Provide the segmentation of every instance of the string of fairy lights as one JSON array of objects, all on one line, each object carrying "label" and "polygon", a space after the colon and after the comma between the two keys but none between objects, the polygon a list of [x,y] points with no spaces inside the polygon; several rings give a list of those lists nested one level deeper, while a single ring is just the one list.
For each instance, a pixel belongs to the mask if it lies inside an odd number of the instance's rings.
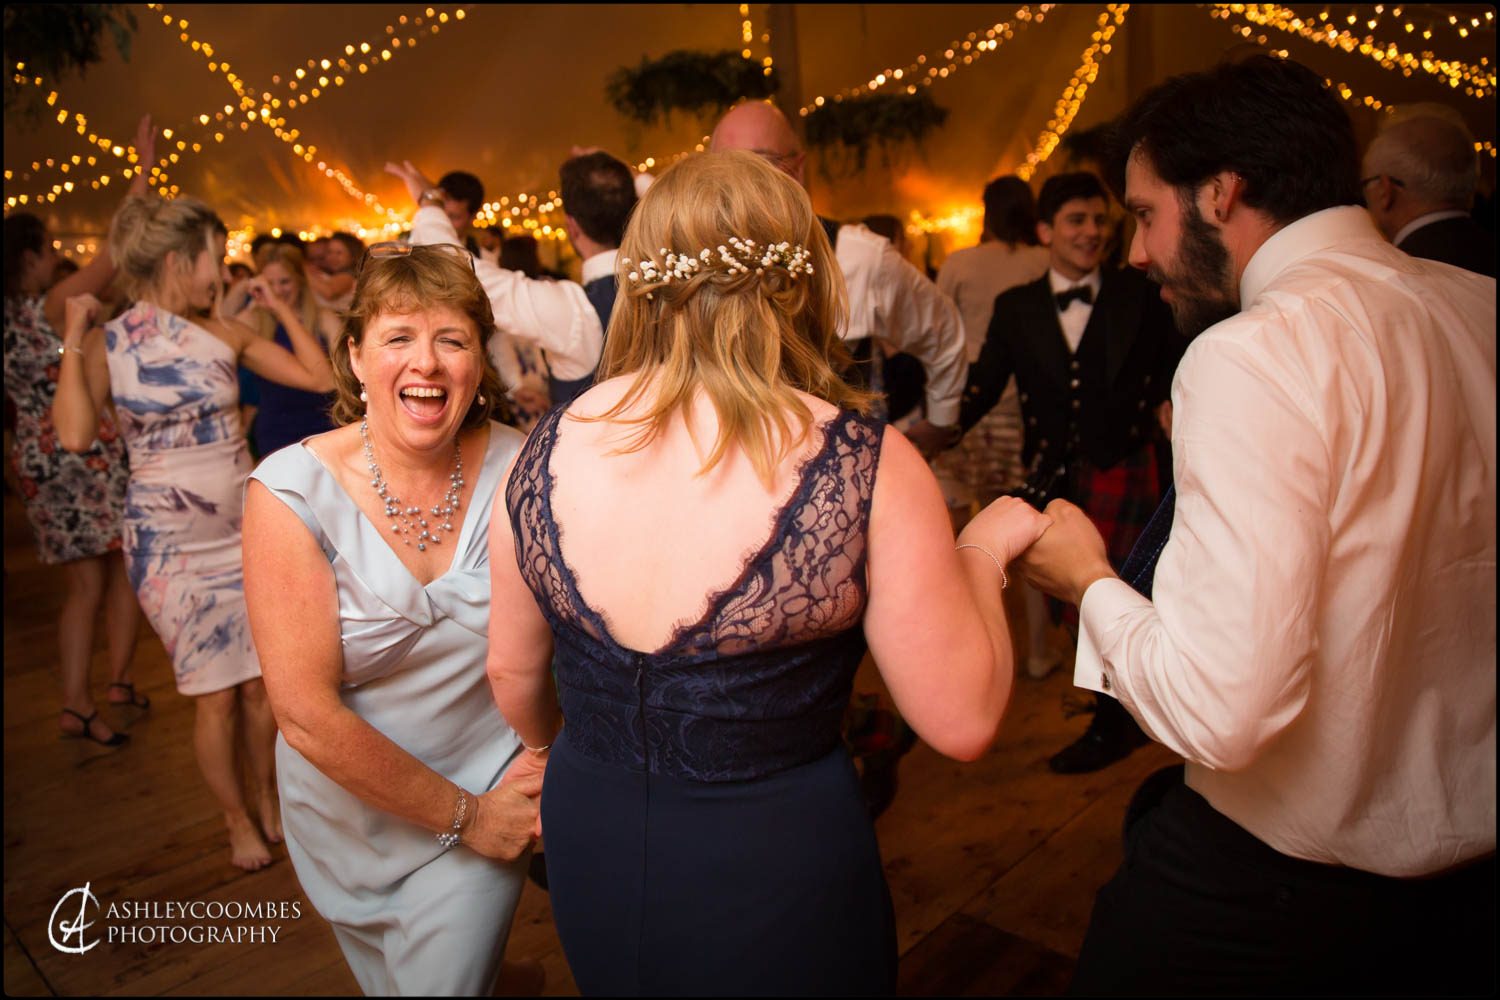
[{"label": "string of fairy lights", "polygon": [[1130,4],[1109,4],[1096,20],[1097,28],[1091,35],[1091,43],[1083,52],[1079,66],[1062,92],[1054,108],[1053,116],[1041,133],[1024,163],[1017,171],[1019,178],[1029,181],[1039,167],[1048,159],[1058,146],[1082,107],[1090,86],[1095,82],[1103,59],[1112,51],[1111,38],[1122,24],[1130,8]]},{"label": "string of fairy lights", "polygon": [[1040,4],[1034,14],[1029,5],[1020,7],[1010,20],[998,22],[984,29],[969,32],[966,37],[953,40],[937,55],[920,54],[904,67],[887,67],[873,75],[865,82],[828,95],[818,95],[799,109],[799,115],[805,117],[831,101],[835,103],[871,94],[890,84],[904,84],[906,94],[915,94],[919,87],[931,86],[935,81],[947,79],[958,72],[961,66],[969,66],[985,54],[994,51],[1029,25],[1042,23],[1054,4]]},{"label": "string of fairy lights", "polygon": [[[368,39],[345,44],[342,55],[311,59],[284,77],[280,74],[272,75],[272,86],[284,87],[286,109],[303,106],[329,92],[329,87],[340,87],[357,72],[362,75],[390,61],[397,53],[416,47],[421,34],[436,35],[444,25],[465,20],[466,12],[460,7],[451,14],[428,6],[421,14],[403,14],[387,26],[373,45]],[[379,202],[378,198],[358,185],[346,171],[317,158],[317,145],[303,142],[300,129],[289,128],[281,97],[264,89],[258,99],[224,63],[209,62],[210,72],[223,72],[239,98],[238,109],[245,117],[236,124],[245,132],[253,122],[270,128],[280,140],[291,146],[291,151],[339,185],[346,194],[387,220],[379,232],[388,233],[400,230],[401,214]],[[212,60],[213,47],[190,37],[187,20],[178,18],[179,41]],[[228,124],[237,110],[231,104],[213,113],[214,122]],[[163,23],[170,26],[172,19],[161,4],[149,4],[150,8],[163,14]],[[210,127],[207,113],[197,116],[197,124],[204,128]],[[222,132],[214,132],[215,141],[222,142]]]},{"label": "string of fairy lights", "polygon": [[[405,217],[362,188],[348,172],[318,157],[318,147],[288,122],[290,113],[380,66],[466,16],[463,8],[402,14],[373,36],[349,43],[327,55],[311,57],[291,71],[271,76],[271,87],[257,92],[207,40],[192,36],[189,21],[152,2],[147,8],[234,93],[235,101],[162,132],[157,163],[142,164],[134,147],[93,131],[85,114],[65,108],[56,89],[48,90],[49,118],[87,141],[89,151],[32,162],[29,170],[4,169],[5,183],[46,181],[54,170],[60,177],[44,190],[5,194],[6,209],[53,202],[83,188],[100,189],[117,177],[128,180],[149,167],[149,182],[168,197],[181,193],[167,172],[195,154],[257,124],[270,129],[296,156],[339,185],[348,196],[385,220],[377,229],[346,223],[360,238],[396,233],[408,223]],[[1368,59],[1407,78],[1423,73],[1472,98],[1493,98],[1497,90],[1496,67],[1487,56],[1473,62],[1404,47],[1388,35],[1430,42],[1441,31],[1461,39],[1496,28],[1494,11],[1460,15],[1425,6],[1378,5],[1338,16],[1326,9],[1306,18],[1279,4],[1208,4],[1208,12],[1236,34],[1286,59],[1287,50],[1271,48],[1270,30]],[[971,32],[932,54],[922,53],[905,66],[886,67],[862,82],[811,100],[798,111],[804,117],[821,107],[900,85],[909,94],[951,77],[1032,25],[1041,25],[1055,4],[1021,5],[1010,18]],[[1096,18],[1088,47],[1053,108],[1053,114],[1016,173],[1028,181],[1055,151],[1081,109],[1131,5],[1109,3]],[[556,217],[563,203],[556,191],[505,195],[482,206],[474,223],[545,239],[566,239]],[[983,213],[978,205],[964,205],[929,217],[914,210],[908,230],[927,233],[974,229]],[[1346,83],[1328,77],[1327,83],[1346,103],[1389,112],[1395,105],[1371,94],[1358,94]],[[753,60],[757,37],[750,4],[738,4],[741,56]],[[647,156],[635,165],[643,173],[708,148],[706,134],[691,148],[663,158]],[[43,88],[46,82],[17,62],[11,80],[20,85]],[[760,34],[762,70],[768,75],[774,70],[768,29]],[[250,228],[231,234],[231,254],[255,235]],[[1475,151],[1496,158],[1495,144],[1480,140]],[[320,226],[297,234],[305,239],[328,234]]]},{"label": "string of fairy lights", "polygon": [[[1019,7],[1010,20],[1004,20],[970,32],[965,37],[952,40],[946,47],[931,55],[921,53],[904,67],[887,67],[871,76],[867,81],[827,95],[817,95],[798,110],[799,115],[805,117],[831,101],[835,103],[876,92],[888,85],[904,82],[906,94],[915,94],[918,88],[932,85],[936,81],[949,79],[963,67],[971,65],[986,53],[994,51],[1029,25],[1042,23],[1056,4],[1039,4],[1034,13],[1030,4]],[[711,137],[705,135],[689,150],[683,150],[663,159],[647,156],[636,163],[637,172],[644,172],[705,150]],[[742,4],[739,8],[742,19],[741,36],[746,45],[741,54],[746,58],[753,58],[753,53],[748,46],[753,36],[753,27],[749,17],[749,5]],[[763,67],[771,68],[771,56],[763,58]],[[770,37],[768,32],[761,36],[761,41],[769,45]]]},{"label": "string of fairy lights", "polygon": [[[1304,19],[1291,9],[1275,4],[1222,4],[1214,6],[1240,16],[1254,24],[1297,35],[1305,40],[1366,57],[1388,71],[1398,71],[1408,78],[1418,72],[1435,76],[1456,90],[1462,88],[1467,96],[1484,97],[1495,95],[1497,82],[1496,67],[1484,56],[1478,64],[1456,59],[1444,59],[1427,50],[1416,52],[1402,49],[1395,41],[1379,41],[1373,33],[1361,35],[1354,29],[1360,17],[1352,12],[1344,20],[1349,27],[1340,28],[1326,8],[1315,18]],[[1370,33],[1381,22],[1376,18],[1366,18],[1365,27]],[[1407,33],[1415,33],[1415,22],[1409,19],[1402,23]],[[1431,27],[1423,31],[1423,40],[1431,40]]]},{"label": "string of fairy lights", "polygon": [[[303,142],[300,130],[288,127],[281,97],[263,90],[258,101],[248,85],[215,51],[212,43],[192,36],[187,18],[175,18],[160,4],[148,4],[147,8],[162,16],[162,26],[177,33],[178,41],[205,60],[209,72],[223,77],[238,99],[238,110],[245,118],[237,120],[235,104],[225,104],[221,110],[197,115],[185,128],[213,131],[213,140],[220,144],[236,126],[245,133],[253,123],[269,127],[300,158],[340,185],[346,194],[388,220],[381,233],[400,229],[401,216],[360,187],[346,171],[317,158],[317,145]],[[362,74],[390,60],[398,51],[415,47],[421,33],[435,35],[450,21],[462,21],[466,15],[462,7],[451,14],[428,7],[422,14],[402,15],[384,29],[385,38],[372,45],[369,39],[344,45],[344,56],[311,60],[286,76],[285,91],[304,90],[299,94],[287,93],[286,108],[304,105],[345,82],[344,72]],[[174,128],[164,128],[161,134],[167,149],[152,167],[149,182],[169,197],[179,194],[181,189],[170,181],[166,168],[205,148],[208,136],[179,136]],[[83,186],[63,180],[46,193],[7,195],[7,209],[41,200],[51,202]],[[134,165],[137,158],[133,148],[90,134],[89,141]],[[74,118],[80,136],[87,132],[86,116],[59,110],[56,120],[61,124]],[[15,81],[41,87],[41,77],[25,78],[23,65],[16,68]],[[109,184],[110,172],[93,179],[89,185],[96,188]],[[22,180],[30,180],[43,164],[34,163],[32,172],[22,174]],[[325,75],[307,77],[308,70],[334,73],[331,80]],[[48,106],[56,105],[58,96],[55,90],[48,95]],[[135,174],[133,167],[120,171],[127,179]],[[284,83],[280,74],[271,77],[274,86]],[[6,171],[6,182],[14,180],[14,171]],[[404,41],[398,32],[407,31]]]},{"label": "string of fairy lights", "polygon": [[[755,37],[753,22],[751,16],[749,4],[739,4],[739,12],[741,23],[742,57],[747,60],[754,59],[752,47]],[[768,29],[761,35],[761,43],[766,46],[766,54],[761,58],[762,74],[769,77],[773,70],[773,59],[769,50],[770,34]]]},{"label": "string of fairy lights", "polygon": [[[1397,104],[1371,94],[1359,94],[1347,83],[1327,76],[1324,81],[1334,93],[1351,106],[1367,108],[1389,114],[1395,111]],[[1211,17],[1224,19],[1231,32],[1247,41],[1252,41],[1268,50],[1271,55],[1284,59],[1290,56],[1289,50],[1269,48],[1270,40],[1266,34],[1257,34],[1251,26],[1228,23],[1234,11],[1227,5],[1218,5],[1209,11]],[[1468,25],[1458,25],[1463,37],[1467,37],[1469,27],[1480,28],[1487,23],[1493,24],[1493,12],[1486,12],[1486,21],[1474,16]],[[1496,149],[1493,143],[1486,141],[1475,141],[1474,146],[1477,153],[1496,158]],[[1379,23],[1375,17],[1366,20],[1367,27],[1374,29]],[[1403,10],[1398,6],[1391,11],[1392,17],[1399,17]],[[1407,30],[1414,30],[1412,21],[1405,21]],[[1377,15],[1384,12],[1383,4],[1375,8]],[[1457,24],[1457,15],[1450,15],[1450,23]],[[1481,60],[1482,65],[1488,62],[1486,58]],[[1430,36],[1429,27],[1424,33]]]}]

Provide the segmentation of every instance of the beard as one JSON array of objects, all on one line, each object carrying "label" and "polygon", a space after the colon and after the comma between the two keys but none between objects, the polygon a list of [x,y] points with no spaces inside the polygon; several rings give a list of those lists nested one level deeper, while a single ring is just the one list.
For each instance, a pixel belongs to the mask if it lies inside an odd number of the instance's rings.
[{"label": "beard", "polygon": [[1177,328],[1184,337],[1194,337],[1211,326],[1236,314],[1240,308],[1233,287],[1230,256],[1217,231],[1205,221],[1194,202],[1183,198],[1183,233],[1170,271],[1154,264],[1146,270],[1149,278],[1172,293],[1170,305]]}]

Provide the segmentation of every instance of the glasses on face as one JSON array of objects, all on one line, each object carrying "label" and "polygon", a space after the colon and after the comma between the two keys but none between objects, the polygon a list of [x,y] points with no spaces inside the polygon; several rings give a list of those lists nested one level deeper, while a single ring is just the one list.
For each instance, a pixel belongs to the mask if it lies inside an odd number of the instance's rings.
[{"label": "glasses on face", "polygon": [[1364,193],[1370,184],[1381,179],[1386,179],[1394,186],[1400,188],[1404,188],[1404,182],[1397,178],[1382,174],[1375,174],[1360,180],[1360,189],[1367,206],[1368,206],[1368,198]]},{"label": "glasses on face", "polygon": [[418,254],[433,253],[442,254],[455,259],[460,259],[474,271],[474,259],[466,248],[460,245],[443,243],[420,245],[414,245],[399,241],[389,241],[372,244],[368,247],[360,262],[356,275],[362,272],[366,263],[371,260],[380,260],[412,256]]},{"label": "glasses on face", "polygon": [[776,168],[785,172],[792,168],[798,159],[799,153],[795,151],[787,153],[782,153],[777,151],[757,148],[751,151]]}]

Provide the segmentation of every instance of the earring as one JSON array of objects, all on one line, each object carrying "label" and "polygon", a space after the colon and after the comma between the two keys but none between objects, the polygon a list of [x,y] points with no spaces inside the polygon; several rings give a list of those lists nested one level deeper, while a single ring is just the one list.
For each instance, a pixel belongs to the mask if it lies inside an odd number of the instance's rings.
[{"label": "earring", "polygon": [[476,399],[477,404],[481,406],[485,405],[487,401],[486,398],[482,392],[478,392]]},{"label": "earring", "polygon": [[368,401],[368,397],[365,386],[362,382],[359,397],[360,401],[367,403]]}]

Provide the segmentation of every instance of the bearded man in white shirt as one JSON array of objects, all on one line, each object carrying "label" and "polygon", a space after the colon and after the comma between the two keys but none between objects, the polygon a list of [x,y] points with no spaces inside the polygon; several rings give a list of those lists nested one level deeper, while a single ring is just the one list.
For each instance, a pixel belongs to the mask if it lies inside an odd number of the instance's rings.
[{"label": "bearded man in white shirt", "polygon": [[1176,489],[1117,578],[1097,533],[1076,506],[1049,504],[1053,526],[1020,562],[1041,589],[1082,606],[1076,683],[1117,697],[1149,734],[1186,758],[1185,772],[1164,771],[1144,784],[1127,816],[1125,863],[1099,894],[1072,988],[1079,993],[1494,992],[1496,389],[1494,280],[1408,257],[1385,242],[1359,204],[1359,157],[1349,119],[1320,76],[1293,63],[1261,57],[1166,81],[1128,112],[1116,131],[1127,206],[1138,222],[1129,260],[1157,278],[1184,334],[1200,331],[1174,377],[1172,438]]}]

